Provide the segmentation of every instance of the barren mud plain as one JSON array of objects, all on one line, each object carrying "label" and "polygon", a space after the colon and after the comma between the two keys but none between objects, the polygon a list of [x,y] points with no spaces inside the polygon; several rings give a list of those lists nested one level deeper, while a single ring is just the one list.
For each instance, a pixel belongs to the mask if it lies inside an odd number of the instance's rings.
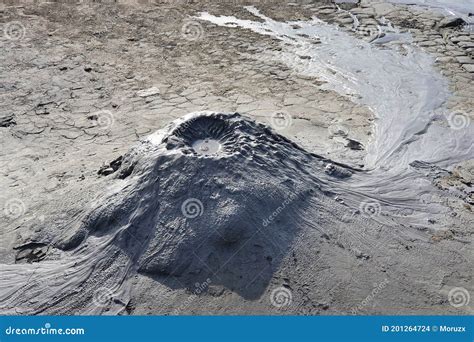
[{"label": "barren mud plain", "polygon": [[473,270],[474,88],[474,2],[441,0],[394,1],[98,1],[0,1],[0,309],[2,314],[196,315],[268,314],[273,315],[351,315],[374,314],[473,315]]}]

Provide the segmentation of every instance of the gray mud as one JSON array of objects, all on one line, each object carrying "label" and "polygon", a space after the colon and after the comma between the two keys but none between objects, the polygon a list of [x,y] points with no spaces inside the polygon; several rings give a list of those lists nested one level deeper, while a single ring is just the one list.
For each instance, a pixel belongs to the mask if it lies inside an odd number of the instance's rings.
[{"label": "gray mud", "polygon": [[[417,242],[417,253],[427,253],[439,266],[440,258],[449,264],[454,256],[422,245],[428,242],[422,228],[428,217],[435,222],[442,219],[444,211],[433,211],[433,204],[423,205],[417,198],[401,199],[397,195],[408,177],[415,183],[417,176],[405,175],[390,187],[381,186],[379,177],[368,172],[347,167],[306,151],[266,126],[235,114],[205,112],[187,115],[150,136],[125,155],[106,193],[95,201],[92,208],[79,215],[67,230],[67,234],[47,242],[59,251],[61,263],[46,260],[37,266],[27,264],[2,266],[2,302],[8,313],[65,313],[72,312],[117,314],[123,312],[130,299],[131,283],[137,273],[171,288],[190,289],[195,284],[212,280],[213,285],[230,291],[249,301],[260,298],[298,238],[307,234],[315,239],[312,246],[305,246],[305,253],[315,253],[324,260],[329,255],[336,260],[351,252],[364,261],[398,252],[390,248],[392,241],[404,235]],[[218,147],[211,154],[196,150],[196,142],[213,141]],[[359,236],[370,241],[362,246],[350,235]],[[415,267],[410,259],[410,264],[392,265],[395,269]],[[109,295],[103,306],[97,305],[104,291]],[[441,253],[437,259],[433,259],[432,253]],[[364,267],[375,267],[369,263]]]},{"label": "gray mud", "polygon": [[[434,18],[440,18],[423,7],[365,3],[361,5],[258,5],[190,5],[177,12],[160,7],[124,9],[128,17],[115,8],[94,6],[118,26],[102,30],[102,22],[85,29],[84,37],[73,28],[62,36],[55,36],[52,21],[51,36],[63,42],[57,46],[65,62],[44,50],[46,63],[37,58],[43,39],[17,43],[4,38],[7,53],[2,62],[7,80],[6,113],[0,116],[0,137],[6,152],[2,154],[2,186],[6,200],[0,267],[0,308],[7,314],[472,314],[472,276],[473,132],[469,34],[457,27],[435,28]],[[458,45],[437,53],[419,28],[411,31],[399,23],[417,27],[426,19],[429,35],[450,37]],[[41,18],[31,24],[41,26],[43,18],[69,19],[45,10],[21,8],[10,16]],[[189,23],[198,29],[199,40],[184,42],[167,32],[182,31]],[[92,26],[93,6],[85,5],[74,12]],[[83,66],[84,48],[68,46],[74,53],[61,50],[76,38],[92,52]],[[14,60],[15,48],[42,67]],[[168,25],[165,38],[154,35],[156,21]],[[155,63],[158,54],[173,58]],[[143,25],[139,34],[135,30],[137,20]],[[117,58],[115,47],[126,53]],[[104,55],[114,63],[103,64]],[[34,91],[46,87],[41,95]]]}]

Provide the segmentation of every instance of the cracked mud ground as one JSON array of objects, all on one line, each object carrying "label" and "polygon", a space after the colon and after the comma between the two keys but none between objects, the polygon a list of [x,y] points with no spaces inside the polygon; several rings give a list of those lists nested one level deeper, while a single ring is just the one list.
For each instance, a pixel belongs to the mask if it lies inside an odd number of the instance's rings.
[{"label": "cracked mud ground", "polygon": [[[193,18],[201,12],[257,21],[261,20],[244,9],[243,5],[253,5],[268,17],[281,22],[308,20],[314,15],[361,40],[370,41],[369,31],[384,17],[402,32],[411,32],[413,43],[435,58],[435,67],[448,81],[451,94],[446,104],[449,110],[463,112],[472,122],[474,63],[474,35],[440,13],[416,7],[375,2],[339,9],[329,1],[285,2],[163,2],[106,4],[90,3],[79,4],[11,2],[0,3],[0,16],[2,26],[0,68],[1,107],[0,112],[0,177],[1,239],[0,260],[2,264],[37,263],[61,258],[61,252],[45,242],[66,233],[70,223],[96,198],[106,191],[109,179],[119,166],[121,157],[138,141],[187,113],[206,110],[240,113],[271,126],[273,114],[284,113],[291,117],[291,125],[277,131],[311,153],[363,170],[376,119],[372,110],[349,97],[324,87],[325,81],[315,76],[302,75],[285,64],[257,56],[282,49],[277,39],[248,30],[220,26]],[[432,277],[420,278],[410,269],[390,275],[396,260],[370,255],[370,250],[349,250],[342,240],[333,245],[346,250],[344,257],[317,257],[305,255],[312,238],[301,236],[271,280],[266,293],[257,299],[247,300],[226,288],[207,283],[185,290],[159,283],[138,274],[133,281],[137,285],[123,313],[141,314],[170,313],[277,313],[330,314],[365,313],[416,313],[423,314],[472,313],[472,303],[459,308],[449,305],[447,292],[455,286],[472,292],[472,275],[467,266],[472,263],[472,195],[473,163],[471,158],[455,164],[433,181],[445,194],[446,205],[452,210],[443,227],[428,234],[434,259],[438,251],[449,250],[445,268],[432,270]],[[419,251],[418,242],[410,237],[402,237],[390,247],[407,261],[430,255]],[[292,305],[277,308],[268,301],[272,290],[281,287],[292,290]],[[357,275],[359,266],[374,262],[374,274]],[[47,224],[61,226],[63,230],[51,232],[43,228]],[[365,30],[352,31],[355,16]],[[460,189],[465,196],[456,196],[450,189]],[[313,241],[334,239],[338,237],[320,236]],[[369,304],[359,305],[370,296]]]}]

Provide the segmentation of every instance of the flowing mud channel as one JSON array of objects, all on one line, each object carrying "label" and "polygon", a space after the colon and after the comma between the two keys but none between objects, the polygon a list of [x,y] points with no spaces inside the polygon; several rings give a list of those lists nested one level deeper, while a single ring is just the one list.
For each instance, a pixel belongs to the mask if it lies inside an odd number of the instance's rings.
[{"label": "flowing mud channel", "polygon": [[[156,3],[8,5],[1,9],[5,34],[0,43],[5,54],[1,59],[4,112],[0,117],[2,211],[0,267],[0,307],[7,314],[472,314],[473,214],[473,58],[474,42],[470,20],[474,5],[455,6],[448,1],[321,2],[200,3],[177,6]],[[71,16],[83,22],[82,27],[67,22]],[[105,19],[95,22],[95,11]]]}]

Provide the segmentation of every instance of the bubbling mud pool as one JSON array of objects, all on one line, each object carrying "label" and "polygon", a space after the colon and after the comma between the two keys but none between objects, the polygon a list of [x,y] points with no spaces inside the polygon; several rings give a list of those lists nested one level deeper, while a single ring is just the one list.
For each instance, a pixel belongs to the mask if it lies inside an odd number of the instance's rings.
[{"label": "bubbling mud pool", "polygon": [[[273,36],[281,41],[282,51],[256,58],[271,58],[285,63],[297,72],[317,77],[325,81],[327,87],[370,107],[376,115],[375,136],[369,147],[365,170],[355,169],[309,152],[265,126],[236,113],[202,112],[190,114],[171,123],[130,149],[110,182],[110,188],[72,221],[66,235],[42,240],[53,248],[59,257],[32,264],[3,265],[0,280],[0,301],[4,313],[20,314],[57,313],[114,314],[125,312],[133,291],[133,279],[139,275],[174,289],[188,289],[197,282],[212,278],[214,283],[250,301],[260,299],[300,233],[316,231],[328,237],[339,236],[350,239],[363,233],[364,245],[380,252],[387,259],[391,254],[388,241],[403,236],[414,240],[427,241],[426,222],[432,220],[431,230],[439,229],[449,209],[438,203],[419,201],[425,195],[442,195],[430,180],[445,172],[443,168],[465,159],[472,153],[472,128],[468,126],[459,130],[449,130],[443,106],[448,96],[446,81],[433,68],[430,56],[408,45],[403,46],[405,53],[401,54],[397,47],[383,49],[355,38],[315,18],[306,22],[276,22],[252,7],[246,7],[260,22],[202,13],[199,19],[236,29],[250,29],[260,34]],[[337,259],[340,252],[336,242],[312,246],[305,251],[309,258],[316,252]],[[279,214],[283,202],[285,213]],[[303,60],[300,55],[312,57]],[[440,265],[443,261],[432,259]]]}]

